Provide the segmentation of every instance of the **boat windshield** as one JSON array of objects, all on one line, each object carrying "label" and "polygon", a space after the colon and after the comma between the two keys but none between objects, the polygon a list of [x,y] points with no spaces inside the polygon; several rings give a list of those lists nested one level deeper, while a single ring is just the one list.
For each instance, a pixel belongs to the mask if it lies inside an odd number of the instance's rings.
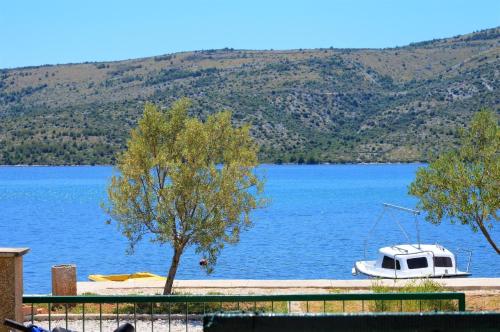
[{"label": "boat windshield", "polygon": [[382,264],[382,268],[390,269],[394,269],[395,265],[396,266],[396,270],[400,270],[401,269],[399,260],[396,260],[387,256],[384,256],[383,259]]}]

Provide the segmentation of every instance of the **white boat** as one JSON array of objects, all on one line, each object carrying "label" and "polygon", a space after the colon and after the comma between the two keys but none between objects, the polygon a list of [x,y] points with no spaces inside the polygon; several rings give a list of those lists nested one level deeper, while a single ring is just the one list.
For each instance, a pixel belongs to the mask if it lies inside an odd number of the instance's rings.
[{"label": "white boat", "polygon": [[356,262],[352,272],[355,276],[359,273],[372,277],[400,279],[430,277],[431,278],[458,277],[466,277],[472,275],[467,271],[461,271],[457,269],[457,263],[454,254],[444,247],[437,244],[423,244],[419,245],[415,244],[403,244],[379,249],[379,255],[377,260],[360,261]]},{"label": "white boat", "polygon": [[[466,271],[460,271],[457,267],[457,260],[455,255],[449,250],[438,244],[420,244],[420,238],[418,230],[418,221],[416,217],[419,215],[419,211],[384,203],[384,208],[392,208],[412,213],[415,217],[417,229],[417,244],[403,244],[390,246],[379,249],[377,260],[369,260],[357,261],[352,269],[352,275],[363,274],[372,277],[397,279],[420,278],[424,277],[433,278],[458,277],[465,277],[470,276],[469,269],[471,257],[471,252],[466,250],[469,254]],[[400,228],[409,241],[409,238],[402,226],[398,223]],[[365,252],[366,250],[366,240],[365,242]]]}]

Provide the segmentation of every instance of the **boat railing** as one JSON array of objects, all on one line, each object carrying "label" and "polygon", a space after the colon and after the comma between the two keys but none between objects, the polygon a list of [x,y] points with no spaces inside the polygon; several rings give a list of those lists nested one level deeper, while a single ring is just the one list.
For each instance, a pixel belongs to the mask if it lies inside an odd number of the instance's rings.
[{"label": "boat railing", "polygon": [[408,250],[401,248],[397,246],[393,246],[392,248],[399,250],[401,252],[408,253]]},{"label": "boat railing", "polygon": [[419,215],[421,212],[418,210],[413,209],[400,206],[392,204],[386,203],[382,203],[383,206],[386,207],[403,211],[408,212],[409,212],[415,215]]},{"label": "boat railing", "polygon": [[[395,279],[397,279],[396,258],[398,256],[412,256],[417,254],[415,253],[405,253],[403,254],[395,254],[394,257],[394,271]],[[432,262],[433,276],[435,275],[434,254],[434,252],[425,250],[421,250],[418,254],[423,253],[430,253],[432,256]],[[401,266],[401,263],[400,264]]]},{"label": "boat railing", "polygon": [[[459,248],[456,251],[457,253],[462,252],[468,253],[468,256],[466,269],[466,273],[469,273],[470,266],[471,262],[472,254],[472,250],[469,249]],[[457,256],[455,256],[455,273],[457,273],[458,265]]]}]

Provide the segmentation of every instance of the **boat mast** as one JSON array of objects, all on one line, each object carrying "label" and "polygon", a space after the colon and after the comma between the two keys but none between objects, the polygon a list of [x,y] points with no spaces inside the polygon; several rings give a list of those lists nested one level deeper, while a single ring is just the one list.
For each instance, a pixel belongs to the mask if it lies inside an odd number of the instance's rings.
[{"label": "boat mast", "polygon": [[420,211],[400,206],[387,203],[383,203],[383,206],[386,207],[395,209],[403,211],[412,213],[414,215],[415,219],[417,234],[417,241],[418,247],[420,250],[420,240],[419,227],[418,220],[417,216],[420,215]]}]

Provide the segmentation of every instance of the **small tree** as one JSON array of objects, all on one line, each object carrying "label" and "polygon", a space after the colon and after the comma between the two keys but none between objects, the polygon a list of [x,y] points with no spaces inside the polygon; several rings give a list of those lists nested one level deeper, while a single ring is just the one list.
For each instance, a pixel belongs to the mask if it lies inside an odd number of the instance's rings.
[{"label": "small tree", "polygon": [[107,212],[115,219],[124,235],[128,238],[131,250],[147,234],[152,235],[152,240],[161,243],[169,243],[174,250],[163,294],[171,294],[173,283],[182,253],[189,246],[194,246],[197,253],[203,254],[207,261],[206,267],[208,274],[212,271],[218,256],[225,243],[238,243],[240,231],[251,227],[250,212],[264,203],[260,195],[264,185],[254,173],[254,169],[257,164],[257,148],[249,135],[249,127],[232,128],[230,112],[223,112],[212,115],[204,122],[188,116],[189,99],[181,99],[173,104],[169,111],[163,112],[154,104],[146,104],[144,114],[137,127],[132,132],[125,151],[118,157],[117,168],[120,174],[112,177],[108,192]]},{"label": "small tree", "polygon": [[438,225],[444,217],[448,217],[452,223],[458,221],[462,224],[470,226],[475,233],[479,229],[496,252],[500,254],[499,248],[489,233],[494,223],[499,221],[500,197],[500,132],[497,117],[492,111],[482,110],[474,115],[469,129],[463,132],[460,147],[441,155],[427,167],[418,169],[415,181],[409,186],[409,193],[419,198],[419,206],[427,212],[426,220]]}]

